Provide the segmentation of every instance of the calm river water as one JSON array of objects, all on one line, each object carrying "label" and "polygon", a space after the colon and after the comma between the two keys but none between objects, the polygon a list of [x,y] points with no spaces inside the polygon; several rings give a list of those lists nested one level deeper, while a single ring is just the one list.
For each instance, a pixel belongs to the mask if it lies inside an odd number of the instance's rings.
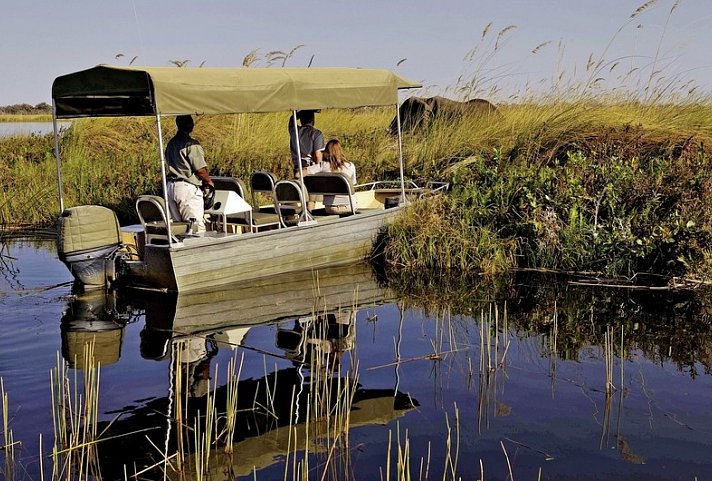
[{"label": "calm river water", "polygon": [[[208,390],[219,411],[231,394],[226,373],[239,371],[232,460],[211,460],[208,479],[293,479],[294,458],[284,455],[295,450],[298,463],[304,457],[302,439],[308,437],[310,479],[385,479],[390,452],[390,479],[397,479],[398,448],[408,448],[406,465],[412,479],[478,479],[483,471],[486,480],[524,479],[712,479],[712,375],[712,329],[704,293],[661,294],[631,290],[624,292],[518,278],[490,292],[480,286],[460,287],[440,296],[449,303],[428,303],[426,293],[402,296],[376,282],[364,266],[312,272],[194,296],[128,292],[73,293],[68,270],[57,260],[52,241],[14,240],[1,243],[0,304],[3,332],[0,338],[0,373],[6,394],[14,462],[5,470],[6,479],[40,479],[40,443],[46,479],[51,479],[51,452],[54,441],[51,372],[67,369],[68,385],[81,385],[87,340],[93,340],[94,356],[100,363],[98,460],[104,480],[123,479],[160,461],[159,453],[174,447],[177,430],[171,419],[186,404],[185,424],[191,426],[204,415]],[[344,397],[334,395],[356,372],[359,378]],[[317,395],[327,407],[320,415],[308,408]],[[160,468],[143,471],[141,479],[164,479]],[[211,449],[224,452],[224,437]],[[343,398],[351,398],[351,410],[344,408]],[[322,421],[305,425],[305,421],[320,416]],[[215,425],[225,427],[224,416]]]},{"label": "calm river water", "polygon": [[[43,135],[54,132],[52,122],[0,122],[0,137],[5,137],[13,135]],[[71,122],[65,121],[61,121],[57,123],[60,130],[68,129],[71,125]]]}]

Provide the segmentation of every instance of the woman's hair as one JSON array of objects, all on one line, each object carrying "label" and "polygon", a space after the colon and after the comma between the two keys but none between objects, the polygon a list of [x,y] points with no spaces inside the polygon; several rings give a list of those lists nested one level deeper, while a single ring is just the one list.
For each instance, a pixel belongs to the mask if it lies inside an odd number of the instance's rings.
[{"label": "woman's hair", "polygon": [[347,160],[342,147],[339,141],[335,139],[332,139],[327,142],[324,152],[324,160],[328,161],[331,165],[332,170],[337,170],[343,167]]}]

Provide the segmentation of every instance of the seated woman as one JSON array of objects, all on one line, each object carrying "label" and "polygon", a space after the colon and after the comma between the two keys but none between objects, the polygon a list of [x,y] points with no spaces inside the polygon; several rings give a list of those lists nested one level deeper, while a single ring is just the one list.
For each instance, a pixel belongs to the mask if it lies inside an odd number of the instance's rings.
[{"label": "seated woman", "polygon": [[[353,186],[357,183],[355,165],[347,160],[340,142],[336,139],[332,139],[327,142],[323,155],[323,160],[321,163],[321,172],[336,172],[344,174],[350,180]],[[351,209],[348,196],[344,195],[324,195],[323,202],[325,211],[330,214],[338,214],[351,213]],[[356,198],[352,196],[352,200],[355,208],[357,209]]]}]

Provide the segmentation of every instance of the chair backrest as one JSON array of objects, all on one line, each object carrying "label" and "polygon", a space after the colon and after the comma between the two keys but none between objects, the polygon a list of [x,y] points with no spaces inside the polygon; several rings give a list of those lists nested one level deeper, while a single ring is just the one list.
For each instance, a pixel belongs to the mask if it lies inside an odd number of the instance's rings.
[{"label": "chair backrest", "polygon": [[319,195],[352,195],[354,192],[353,187],[349,179],[343,174],[339,172],[323,172],[315,174],[304,176],[304,184],[310,194]]},{"label": "chair backrest", "polygon": [[224,190],[237,192],[236,193],[245,200],[245,187],[243,181],[235,177],[223,177],[219,176],[217,177],[210,177],[213,181],[216,190]]},{"label": "chair backrest", "polygon": [[[147,244],[153,243],[157,240],[161,243],[168,243],[167,219],[164,199],[162,197],[153,195],[141,195],[136,202],[136,210],[145,234]],[[173,222],[171,224],[171,231],[173,235],[187,233],[190,224],[183,222]]]},{"label": "chair backrest", "polygon": [[140,222],[145,229],[147,223],[158,223],[162,222],[164,226],[167,223],[166,216],[164,199],[162,197],[153,195],[141,195],[136,202],[136,209]]},{"label": "chair backrest", "polygon": [[300,185],[296,182],[291,180],[281,180],[274,185],[273,194],[275,210],[279,217],[280,223],[285,227],[297,224],[305,206],[305,197]]},{"label": "chair backrest", "polygon": [[356,214],[356,208],[353,196],[354,192],[354,188],[349,178],[341,172],[323,172],[315,174],[304,176],[303,180],[308,192],[313,195],[337,195],[348,196],[349,200],[349,206],[352,214]]},{"label": "chair backrest", "polygon": [[266,171],[254,171],[250,177],[250,188],[252,196],[252,205],[258,205],[255,196],[255,194],[259,192],[264,193],[272,193],[275,186],[275,180],[273,175]]}]

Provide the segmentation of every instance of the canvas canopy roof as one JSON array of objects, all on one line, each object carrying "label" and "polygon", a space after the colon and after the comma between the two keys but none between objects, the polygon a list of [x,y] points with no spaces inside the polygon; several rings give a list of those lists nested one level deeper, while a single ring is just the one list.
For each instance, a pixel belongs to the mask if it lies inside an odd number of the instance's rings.
[{"label": "canvas canopy roof", "polygon": [[309,109],[360,107],[364,106],[397,105],[397,89],[417,88],[421,86],[386,70],[350,68],[187,68],[165,67],[119,67],[100,65],[92,68],[58,77],[53,83],[52,92],[58,118],[123,116],[273,112]]}]

